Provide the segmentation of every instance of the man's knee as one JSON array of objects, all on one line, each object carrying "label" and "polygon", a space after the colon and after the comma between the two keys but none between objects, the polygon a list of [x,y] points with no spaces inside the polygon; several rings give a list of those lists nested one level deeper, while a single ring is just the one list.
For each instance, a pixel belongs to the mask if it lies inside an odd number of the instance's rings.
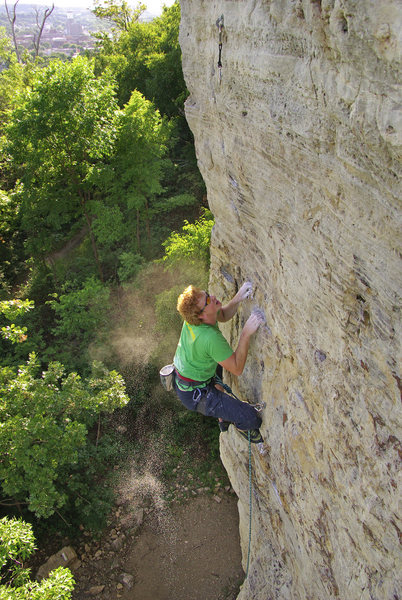
[{"label": "man's knee", "polygon": [[259,429],[262,422],[262,419],[259,414],[256,410],[252,405],[249,404],[244,407],[246,409],[243,414],[243,419],[244,429]]},{"label": "man's knee", "polygon": [[262,419],[256,410],[254,408],[254,413],[251,420],[252,424],[250,425],[250,429],[259,429],[260,425],[261,427]]}]

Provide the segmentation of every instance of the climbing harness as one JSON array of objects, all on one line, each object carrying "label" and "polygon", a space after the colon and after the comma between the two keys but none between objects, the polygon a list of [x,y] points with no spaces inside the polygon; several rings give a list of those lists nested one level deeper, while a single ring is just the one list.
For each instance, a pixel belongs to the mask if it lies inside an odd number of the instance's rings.
[{"label": "climbing harness", "polygon": [[218,58],[218,63],[217,63],[219,74],[219,83],[221,83],[222,77],[222,63],[221,59],[222,53],[222,44],[224,21],[224,17],[222,13],[221,17],[218,18],[216,22],[219,32],[219,42],[218,47],[219,51]]}]

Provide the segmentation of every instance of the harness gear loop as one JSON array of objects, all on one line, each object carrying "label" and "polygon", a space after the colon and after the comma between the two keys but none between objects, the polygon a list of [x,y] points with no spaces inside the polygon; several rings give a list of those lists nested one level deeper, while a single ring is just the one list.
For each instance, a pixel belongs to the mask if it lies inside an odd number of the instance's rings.
[{"label": "harness gear loop", "polygon": [[219,72],[219,81],[221,84],[222,74],[222,63],[221,59],[222,53],[222,44],[224,21],[224,17],[222,13],[221,17],[218,18],[216,22],[219,31],[219,35],[218,52],[219,50],[218,58],[218,62],[217,64]]}]

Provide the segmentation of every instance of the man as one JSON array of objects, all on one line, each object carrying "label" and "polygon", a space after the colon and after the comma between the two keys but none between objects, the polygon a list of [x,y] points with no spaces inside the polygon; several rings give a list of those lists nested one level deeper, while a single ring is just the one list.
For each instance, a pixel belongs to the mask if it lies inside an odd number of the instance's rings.
[{"label": "man", "polygon": [[235,375],[242,375],[249,348],[250,339],[264,320],[263,311],[255,310],[244,325],[235,351],[234,352],[218,328],[217,322],[226,322],[234,316],[240,302],[251,296],[252,286],[250,282],[245,282],[232,300],[224,306],[214,296],[191,285],[185,289],[178,299],[177,308],[184,320],[181,334],[174,359],[175,371],[175,390],[182,404],[190,410],[196,410],[204,415],[218,418],[221,431],[226,431],[232,422],[247,440],[249,431],[251,441],[258,444],[263,442],[259,429],[261,422],[259,414],[251,404],[243,402],[224,392],[223,387],[215,382],[214,378],[218,365]]}]

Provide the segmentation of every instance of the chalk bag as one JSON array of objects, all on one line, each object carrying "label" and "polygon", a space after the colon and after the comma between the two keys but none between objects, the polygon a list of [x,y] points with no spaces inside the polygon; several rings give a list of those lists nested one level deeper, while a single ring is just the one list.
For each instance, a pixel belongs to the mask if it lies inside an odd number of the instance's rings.
[{"label": "chalk bag", "polygon": [[173,391],[174,386],[174,382],[175,370],[174,364],[170,364],[163,367],[162,368],[159,373],[162,386],[163,386],[167,392]]}]

